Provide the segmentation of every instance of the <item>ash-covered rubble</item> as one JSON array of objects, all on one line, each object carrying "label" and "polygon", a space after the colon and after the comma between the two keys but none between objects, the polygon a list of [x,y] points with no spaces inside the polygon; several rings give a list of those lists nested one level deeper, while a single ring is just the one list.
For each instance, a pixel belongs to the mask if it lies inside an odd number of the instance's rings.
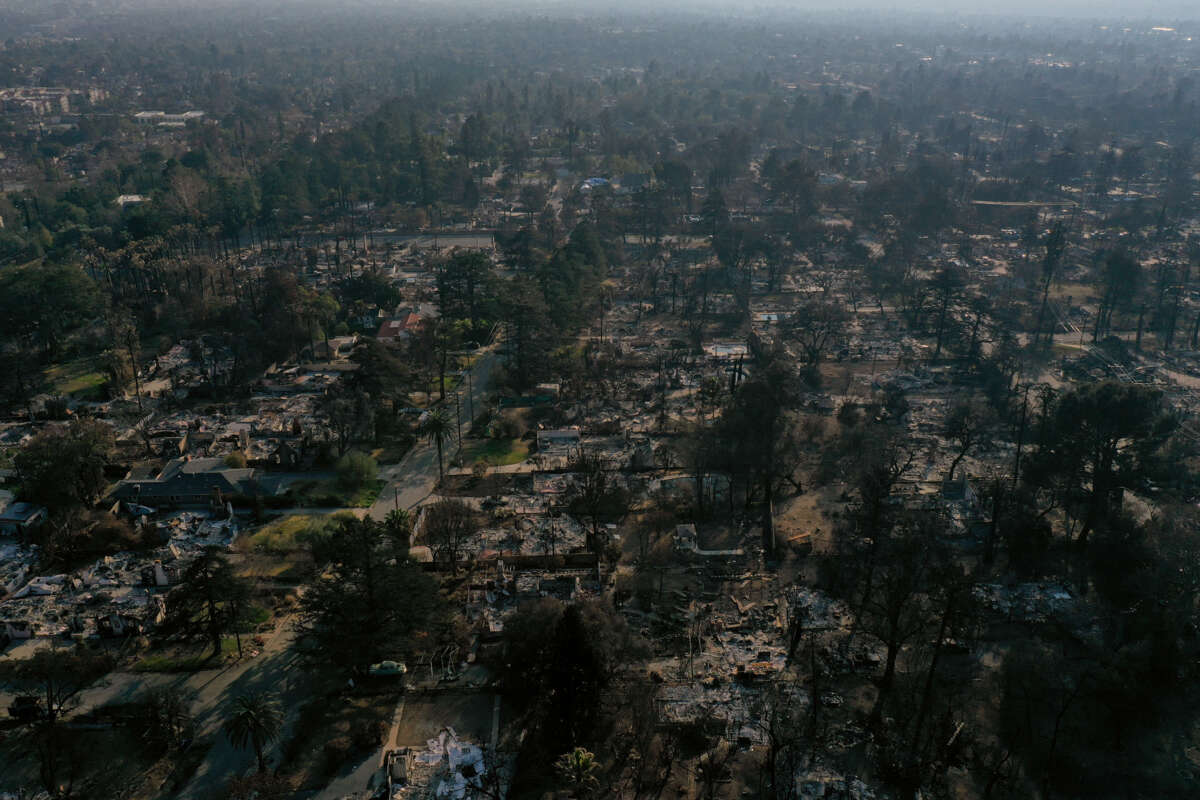
[{"label": "ash-covered rubble", "polygon": [[423,749],[407,748],[401,757],[406,761],[406,781],[388,784],[391,800],[461,800],[468,797],[504,795],[500,788],[510,779],[514,759],[510,757],[498,757],[478,744],[460,737],[453,728],[447,727],[440,732],[436,738],[427,740]]},{"label": "ash-covered rubble", "polygon": [[975,586],[974,593],[976,599],[985,607],[1004,619],[1032,623],[1045,622],[1052,619],[1060,619],[1077,610],[1077,599],[1064,587],[1056,584],[1036,583],[1023,583],[1010,586],[992,583]]},{"label": "ash-covered rubble", "polygon": [[582,551],[586,541],[586,530],[582,524],[568,515],[525,514],[518,517],[510,524],[496,527],[490,526],[482,528],[478,533],[475,542],[477,555],[481,557],[500,556],[505,554],[528,555],[552,555]]},{"label": "ash-covered rubble", "polygon": [[115,553],[72,572],[49,575],[32,575],[35,556],[25,548],[16,547],[11,553],[22,567],[10,574],[21,579],[8,581],[12,589],[0,602],[0,619],[5,627],[0,631],[13,640],[40,637],[67,636],[76,637],[119,636],[150,631],[166,614],[166,592],[177,583],[186,567],[206,548],[230,548],[240,529],[231,514],[216,516],[200,512],[180,512],[155,522],[141,521],[140,525],[154,525],[162,545],[150,551]]}]

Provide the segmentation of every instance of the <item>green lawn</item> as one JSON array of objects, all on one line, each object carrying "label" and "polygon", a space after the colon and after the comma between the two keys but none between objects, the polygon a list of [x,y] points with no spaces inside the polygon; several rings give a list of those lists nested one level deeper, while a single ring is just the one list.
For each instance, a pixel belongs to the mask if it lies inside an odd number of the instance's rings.
[{"label": "green lawn", "polygon": [[415,439],[410,435],[389,436],[380,447],[373,448],[368,454],[379,464],[395,464],[402,460],[412,447]]},{"label": "green lawn", "polygon": [[260,626],[270,620],[272,615],[270,610],[262,606],[256,605],[251,605],[246,611],[246,615],[238,627],[238,632],[244,635],[255,633]]},{"label": "green lawn", "polygon": [[338,518],[337,514],[331,516],[315,514],[297,514],[279,518],[261,527],[244,540],[249,551],[282,554],[294,552],[304,548],[306,534],[319,532],[333,524]]},{"label": "green lawn", "polygon": [[298,507],[361,508],[368,507],[374,503],[383,487],[384,482],[380,480],[370,481],[356,491],[348,491],[335,479],[318,481],[303,481],[291,485],[287,493],[291,496]]},{"label": "green lawn", "polygon": [[87,357],[52,366],[46,369],[43,374],[51,392],[57,395],[78,395],[85,396],[98,395],[106,380],[104,374],[97,370],[94,359]]},{"label": "green lawn", "polygon": [[386,482],[377,479],[371,481],[355,493],[349,496],[349,501],[346,505],[349,507],[360,508],[367,508],[374,504],[378,498]]},{"label": "green lawn", "polygon": [[237,643],[234,637],[223,637],[220,657],[213,657],[210,648],[206,646],[198,651],[187,651],[172,649],[145,656],[131,667],[130,671],[139,673],[158,672],[162,673],[185,672],[192,672],[208,668],[216,668],[227,658],[237,654]]},{"label": "green lawn", "polygon": [[493,466],[511,465],[523,462],[529,456],[529,443],[519,439],[487,439],[481,440],[467,441],[464,447],[462,460],[464,464],[474,464],[480,462]]},{"label": "green lawn", "polygon": [[323,525],[327,517],[319,515],[292,515],[270,522],[248,537],[247,544],[252,551],[261,552],[284,553],[295,551],[302,547],[302,535],[318,525]]}]

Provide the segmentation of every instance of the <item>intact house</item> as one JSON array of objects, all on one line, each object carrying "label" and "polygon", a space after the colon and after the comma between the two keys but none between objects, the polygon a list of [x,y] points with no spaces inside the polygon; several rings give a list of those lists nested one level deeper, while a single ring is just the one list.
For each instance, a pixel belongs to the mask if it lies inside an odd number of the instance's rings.
[{"label": "intact house", "polygon": [[437,310],[428,304],[419,304],[413,307],[398,309],[396,315],[386,320],[380,325],[375,337],[380,343],[396,345],[401,344],[418,333],[437,316]]},{"label": "intact house", "polygon": [[418,332],[424,325],[426,321],[419,313],[409,311],[402,316],[386,320],[381,324],[376,334],[377,341],[386,344],[398,344],[406,341]]},{"label": "intact house", "polygon": [[185,458],[170,460],[155,478],[147,479],[126,479],[120,482],[113,494],[114,500],[152,507],[190,507],[222,504],[233,496],[255,494],[258,488],[256,470],[252,468],[232,468],[227,466],[221,458]]}]

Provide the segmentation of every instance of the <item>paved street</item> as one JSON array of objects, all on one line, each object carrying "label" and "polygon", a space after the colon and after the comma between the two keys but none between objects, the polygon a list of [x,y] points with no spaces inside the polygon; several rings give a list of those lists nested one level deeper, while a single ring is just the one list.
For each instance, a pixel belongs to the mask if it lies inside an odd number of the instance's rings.
[{"label": "paved street", "polygon": [[[399,463],[394,465],[380,465],[380,477],[387,482],[369,513],[373,519],[383,520],[390,511],[397,507],[413,509],[432,494],[438,479],[438,461],[436,445],[421,438]],[[470,385],[476,416],[484,408],[486,394],[490,387],[492,375],[499,358],[494,348],[482,352],[472,369],[472,378]],[[461,406],[464,437],[470,429],[469,409],[472,405],[467,402],[467,388],[464,384]],[[457,447],[455,442],[447,441],[444,446],[444,457],[447,465],[452,459]],[[454,416],[453,400],[448,396],[448,407],[452,421]]]},{"label": "paved street", "polygon": [[277,752],[288,739],[302,704],[308,699],[303,668],[297,664],[298,655],[292,647],[294,634],[289,623],[285,622],[259,655],[231,669],[215,673],[199,673],[187,679],[186,685],[197,692],[197,703],[194,709],[197,726],[197,739],[202,747],[205,740],[213,742],[204,760],[199,766],[188,785],[174,797],[201,800],[223,796],[222,791],[230,777],[254,769],[255,759],[252,749],[236,750],[221,732],[221,725],[229,716],[233,700],[241,694],[268,690],[276,695],[285,714],[283,729],[268,757],[274,761]]},{"label": "paved street", "polygon": [[[270,635],[259,655],[221,668],[180,675],[155,673],[113,673],[83,693],[74,714],[80,714],[107,704],[133,702],[155,688],[180,687],[194,694],[193,714],[196,724],[196,747],[211,747],[187,786],[178,793],[164,789],[162,797],[203,799],[223,797],[224,787],[230,776],[253,769],[255,759],[252,750],[235,750],[221,732],[221,725],[228,716],[233,699],[240,694],[266,690],[276,693],[286,714],[284,729],[276,747],[286,740],[299,708],[306,698],[303,683],[304,671],[295,664],[297,656],[291,647],[294,637],[290,618],[282,621],[274,634]],[[6,707],[10,698],[0,694],[0,702]],[[247,636],[243,645],[252,648]]]}]

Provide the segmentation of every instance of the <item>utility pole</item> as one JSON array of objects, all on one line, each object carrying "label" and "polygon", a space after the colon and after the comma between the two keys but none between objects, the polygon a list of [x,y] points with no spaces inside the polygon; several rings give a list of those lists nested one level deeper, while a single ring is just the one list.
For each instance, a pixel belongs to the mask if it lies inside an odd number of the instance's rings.
[{"label": "utility pole", "polygon": [[1014,465],[1013,484],[1014,489],[1018,486],[1019,479],[1021,458],[1027,417],[1028,403],[1028,396],[1033,383],[1026,384],[1018,433]]},{"label": "utility pole", "polygon": [[475,417],[473,409],[473,366],[468,368],[467,372],[468,388],[468,411],[470,420],[473,424]]},{"label": "utility pole", "polygon": [[458,446],[461,451],[462,445],[461,407],[460,402],[461,391],[456,391],[455,394],[456,418],[457,428]]}]

